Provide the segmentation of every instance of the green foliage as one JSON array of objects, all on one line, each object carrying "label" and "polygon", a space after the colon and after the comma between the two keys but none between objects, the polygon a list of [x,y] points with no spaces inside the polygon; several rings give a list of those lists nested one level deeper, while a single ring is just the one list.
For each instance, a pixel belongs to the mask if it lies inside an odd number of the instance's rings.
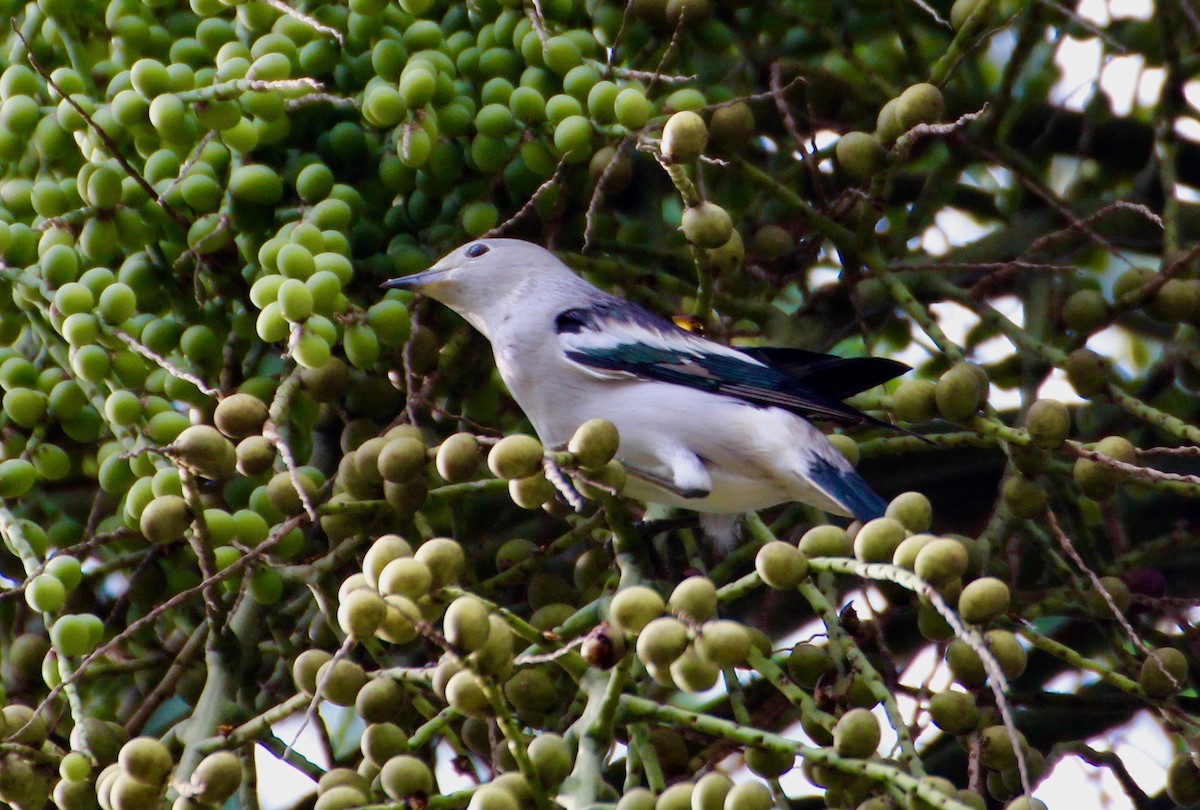
[{"label": "green foliage", "polygon": [[[764,808],[801,777],[832,806],[982,808],[983,790],[1016,808],[1059,755],[1074,753],[1120,771],[1118,760],[1089,755],[1083,742],[1150,707],[1182,750],[1196,750],[1193,647],[1175,627],[1200,578],[1185,509],[1197,498],[1200,272],[1196,259],[1195,146],[1177,136],[1196,35],[1190,10],[1162,0],[1150,20],[1115,19],[1099,46],[1168,73],[1162,100],[1124,113],[1099,91],[1081,108],[1052,101],[1058,42],[1096,32],[1057,6],[1008,0],[908,3],[549,0],[338,0],[285,5],[257,0],[45,0],[5,6],[14,23],[0,54],[0,645],[4,662],[0,800],[20,809],[253,805],[255,743],[283,758],[273,726],[324,701],[353,708],[366,730],[332,729],[339,758],[328,767],[288,757],[319,784],[317,808],[414,805],[442,792],[449,807],[546,807],[560,794],[575,806]],[[859,527],[792,504],[749,517],[737,548],[714,548],[688,527],[653,548],[636,503],[618,498],[626,478],[612,424],[589,420],[566,447],[543,447],[497,382],[484,342],[444,310],[378,284],[422,269],[463,240],[496,233],[547,243],[588,278],[722,341],[905,356],[914,374],[854,403],[928,439],[870,428],[837,437],[838,448],[892,499],[886,517]],[[934,643],[961,689],[917,692],[894,677]],[[1171,799],[1195,802],[1198,764],[1182,755],[1164,772]],[[431,765],[444,742],[480,780],[440,785]],[[846,592],[868,585],[873,611],[839,610]],[[756,777],[735,786],[720,772],[739,753]],[[1065,672],[1087,675],[1073,694],[1056,685]],[[811,620],[821,628],[797,644],[794,631]]]}]

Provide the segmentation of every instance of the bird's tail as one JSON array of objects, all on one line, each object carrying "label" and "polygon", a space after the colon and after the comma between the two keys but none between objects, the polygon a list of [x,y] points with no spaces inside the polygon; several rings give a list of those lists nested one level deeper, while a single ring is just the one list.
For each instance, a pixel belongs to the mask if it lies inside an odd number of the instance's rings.
[{"label": "bird's tail", "polygon": [[864,479],[848,465],[843,468],[819,456],[813,456],[808,474],[809,480],[828,497],[843,507],[848,514],[864,522],[883,516],[888,503],[873,491]]}]

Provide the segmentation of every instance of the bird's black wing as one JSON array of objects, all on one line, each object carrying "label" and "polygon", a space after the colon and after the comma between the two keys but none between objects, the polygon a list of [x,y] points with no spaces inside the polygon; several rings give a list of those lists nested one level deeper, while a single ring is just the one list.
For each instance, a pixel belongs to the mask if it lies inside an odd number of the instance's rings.
[{"label": "bird's black wing", "polygon": [[614,298],[586,307],[567,309],[558,315],[554,327],[566,358],[601,377],[631,377],[673,384],[732,397],[754,405],[778,407],[802,416],[848,424],[866,423],[894,427],[843,403],[837,397],[864,390],[896,375],[903,364],[877,358],[882,364],[862,364],[863,376],[854,376],[858,361],[798,350],[740,350],[722,345],[681,329],[671,322],[629,302]]},{"label": "bird's black wing", "polygon": [[880,357],[842,357],[799,349],[779,347],[752,347],[740,349],[742,352],[784,373],[805,387],[830,397],[843,399],[884,383],[909,371],[911,367],[899,361]]}]

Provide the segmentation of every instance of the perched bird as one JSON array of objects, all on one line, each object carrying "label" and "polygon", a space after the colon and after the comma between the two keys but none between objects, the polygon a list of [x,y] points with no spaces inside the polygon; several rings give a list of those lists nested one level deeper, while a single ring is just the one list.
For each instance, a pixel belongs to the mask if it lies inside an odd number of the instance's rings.
[{"label": "perched bird", "polygon": [[479,239],[455,249],[425,272],[385,282],[382,287],[417,290],[455,310],[490,341],[500,375],[547,447],[564,447],[580,424],[596,416],[613,422],[621,438],[617,456],[628,472],[627,496],[710,514],[732,515],[795,500],[832,513],[867,520],[883,515],[885,505],[809,417],[839,422],[885,424],[839,401],[909,371],[905,364],[882,358],[842,358],[790,348],[730,348],[682,329],[671,321],[591,285],[541,246],[515,239]]}]

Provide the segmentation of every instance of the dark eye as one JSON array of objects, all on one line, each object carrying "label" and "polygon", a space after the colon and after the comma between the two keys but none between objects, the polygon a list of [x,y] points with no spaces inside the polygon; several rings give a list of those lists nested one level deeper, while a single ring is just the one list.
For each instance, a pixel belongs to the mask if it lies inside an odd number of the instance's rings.
[{"label": "dark eye", "polygon": [[481,244],[474,244],[468,248],[466,252],[468,256],[473,258],[481,256],[488,252],[489,250],[488,246]]}]

